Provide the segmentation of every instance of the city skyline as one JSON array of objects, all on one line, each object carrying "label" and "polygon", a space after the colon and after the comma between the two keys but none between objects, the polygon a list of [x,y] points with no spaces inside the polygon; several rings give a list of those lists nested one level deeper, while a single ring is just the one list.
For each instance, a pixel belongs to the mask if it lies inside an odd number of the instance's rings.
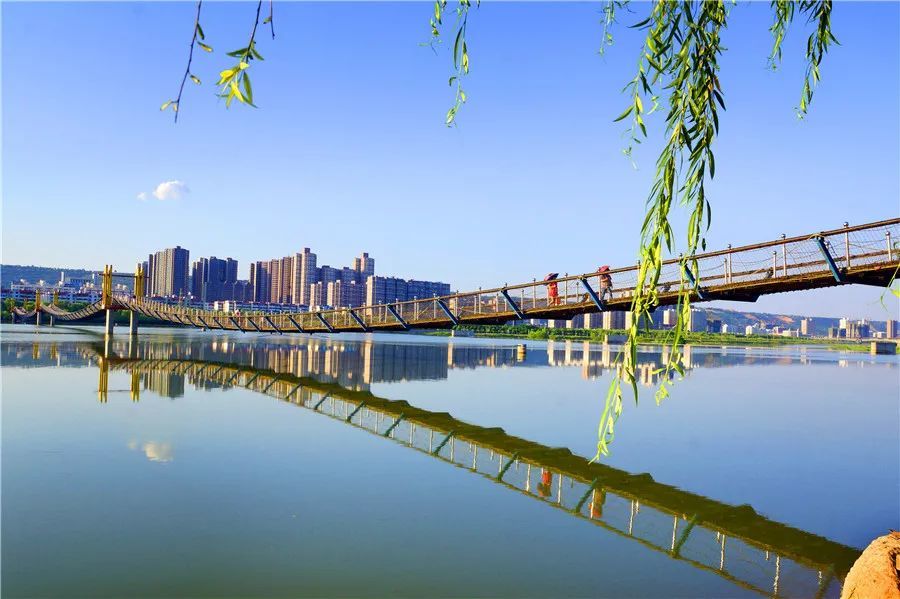
[{"label": "city skyline", "polygon": [[450,283],[375,275],[375,259],[366,251],[353,258],[353,267],[317,266],[317,254],[307,247],[289,256],[251,262],[248,267],[249,279],[239,279],[239,262],[232,258],[202,257],[192,260],[188,276],[189,249],[177,246],[152,252],[142,266],[148,278],[144,295],[169,298],[182,296],[207,305],[217,301],[302,306],[355,307],[451,294]]},{"label": "city skyline", "polygon": [[[634,76],[633,45],[640,36],[623,13],[615,44],[597,57],[598,8],[587,4],[489,4],[473,13],[470,97],[453,130],[445,128],[447,55],[420,47],[429,11],[414,3],[396,6],[380,30],[364,24],[381,20],[383,6],[287,3],[279,11],[280,38],[259,48],[267,60],[253,66],[258,109],[218,107],[209,87],[189,87],[178,126],[157,108],[172,92],[184,60],[184,41],[192,16],[187,3],[82,5],[15,3],[4,6],[3,38],[18,51],[5,57],[4,105],[3,262],[97,269],[121,255],[138,257],[147,248],[188,244],[199,256],[228,255],[246,265],[262,256],[285,255],[296,239],[328,256],[346,255],[349,239],[391,265],[393,275],[448,280],[462,290],[527,280],[550,271],[589,272],[599,264],[633,264],[658,139],[654,120],[649,141],[635,154],[636,170],[622,156],[622,124],[612,122],[626,104],[620,87]],[[879,110],[879,127],[860,127],[854,115],[873,111],[868,82],[900,69],[894,25],[900,17],[898,4],[837,5],[836,32],[842,45],[827,56],[810,116],[798,123],[793,112],[802,82],[805,29],[799,22],[786,40],[785,61],[777,73],[767,72],[769,12],[753,4],[735,8],[744,13],[728,27],[723,67],[726,104],[716,155],[717,176],[708,189],[715,210],[707,246],[717,248],[896,216],[900,184],[894,175],[900,156],[897,110]],[[864,317],[883,318],[879,289],[852,287],[766,297],[755,308],[774,312],[842,316],[849,304]],[[203,25],[216,38],[216,54],[197,58],[197,73],[207,85],[223,65],[219,50],[244,36],[241,4],[212,4]],[[235,137],[245,139],[260,168],[253,178],[227,176]],[[61,86],[76,88],[87,77],[103,102],[61,103],[50,100]],[[512,27],[531,43],[507,46],[499,33]],[[299,70],[294,57],[314,50],[322,59]],[[882,98],[900,97],[896,79],[888,78],[880,92]],[[442,176],[449,156],[464,158],[453,176]],[[104,243],[80,243],[85,236],[103,230]],[[350,27],[338,40],[329,34],[335,23]],[[676,233],[684,229],[685,213],[675,208]],[[306,82],[323,87],[323,94],[305,94]],[[547,101],[565,90],[565,105]],[[374,80],[386,60],[395,66]],[[900,311],[893,298],[888,304],[895,319]],[[115,226],[133,220],[143,227]]]}]

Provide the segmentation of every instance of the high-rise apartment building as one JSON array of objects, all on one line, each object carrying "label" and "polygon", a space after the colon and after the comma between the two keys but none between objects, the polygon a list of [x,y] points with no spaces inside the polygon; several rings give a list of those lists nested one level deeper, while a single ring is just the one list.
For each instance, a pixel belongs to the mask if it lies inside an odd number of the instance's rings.
[{"label": "high-rise apartment building", "polygon": [[250,265],[250,276],[249,283],[251,290],[252,301],[259,303],[267,303],[269,300],[269,262],[258,261]]},{"label": "high-rise apartment building", "polygon": [[602,313],[602,328],[606,330],[621,330],[626,328],[626,311],[606,311]]},{"label": "high-rise apartment building", "polygon": [[148,287],[150,295],[167,297],[187,295],[189,288],[189,250],[177,246],[173,248],[168,248],[149,255],[148,260]]},{"label": "high-rise apartment building", "polygon": [[227,299],[237,302],[250,302],[254,301],[253,290],[249,281],[245,280],[236,280],[232,286],[231,290],[231,294]]},{"label": "high-rise apartment building", "polygon": [[328,284],[341,279],[341,270],[327,265],[324,265],[317,270],[317,282],[321,282],[326,291]]},{"label": "high-rise apartment building", "polygon": [[707,328],[707,322],[708,320],[706,311],[701,309],[692,309],[690,311],[690,316],[687,325],[687,330],[691,332],[706,332]]},{"label": "high-rise apartment building", "polygon": [[671,308],[667,308],[662,311],[662,326],[665,328],[671,328],[675,326],[677,321],[677,315],[675,309]]},{"label": "high-rise apartment building", "polygon": [[365,301],[365,286],[358,283],[356,280],[352,280],[348,283],[341,280],[336,280],[327,284],[326,303],[333,307],[358,307],[363,305]]},{"label": "high-rise apartment building", "polygon": [[280,299],[282,274],[281,271],[282,263],[281,259],[270,259],[267,263],[267,269],[269,276],[269,282],[266,301],[269,303],[280,303]]},{"label": "high-rise apartment building", "polygon": [[892,339],[897,338],[898,321],[890,319],[886,323],[886,337]]},{"label": "high-rise apartment building", "polygon": [[591,329],[597,329],[602,327],[602,313],[591,313],[587,314],[584,314],[579,325],[580,328]]},{"label": "high-rise apartment building", "polygon": [[315,283],[310,284],[309,295],[309,306],[312,307],[322,306],[326,305],[327,299],[327,285],[324,285],[320,280]]},{"label": "high-rise apartment building", "polygon": [[375,275],[375,262],[373,258],[370,258],[367,252],[363,252],[360,257],[354,258],[353,270],[360,274],[356,280],[360,283],[365,284],[370,276]]},{"label": "high-rise apartment building", "polygon": [[286,256],[280,260],[280,285],[278,297],[278,303],[287,304],[294,303],[292,294],[293,288],[294,260],[294,256]]},{"label": "high-rise apartment building", "polygon": [[808,336],[812,334],[813,330],[813,322],[811,318],[803,318],[800,322],[800,334],[804,336]]},{"label": "high-rise apartment building", "polygon": [[[286,304],[313,306],[328,305],[347,305],[354,307],[362,304],[365,298],[366,279],[374,274],[374,259],[364,252],[354,260],[353,267],[336,268],[326,265],[317,267],[317,255],[305,247],[301,252],[282,258],[278,258],[251,264],[250,281],[255,301]],[[332,286],[329,293],[329,284],[340,282],[340,286]],[[337,303],[332,304],[330,300],[341,300]]]},{"label": "high-rise apartment building", "polygon": [[[309,293],[310,286],[318,281],[317,257],[316,254],[311,252],[309,248],[303,248],[302,252],[295,255],[295,270],[299,275],[299,280],[295,280],[295,285],[294,304],[311,305]],[[299,256],[299,264],[296,262]]]},{"label": "high-rise apartment building", "polygon": [[238,263],[231,258],[219,259],[214,256],[209,258],[201,258],[195,261],[192,266],[191,286],[193,299],[207,302],[232,299],[234,285],[237,280]]},{"label": "high-rise apartment building", "polygon": [[380,277],[372,275],[367,278],[365,304],[370,305],[429,298],[437,296],[450,295],[450,285],[446,283],[414,280],[406,280],[394,277]]}]

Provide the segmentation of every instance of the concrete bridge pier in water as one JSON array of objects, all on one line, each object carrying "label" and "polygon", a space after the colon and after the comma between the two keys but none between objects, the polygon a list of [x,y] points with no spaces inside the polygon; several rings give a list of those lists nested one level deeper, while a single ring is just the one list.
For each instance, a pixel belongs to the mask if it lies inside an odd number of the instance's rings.
[{"label": "concrete bridge pier in water", "polygon": [[[109,338],[113,335],[115,324],[114,320],[116,311],[113,307],[113,287],[112,278],[114,273],[112,265],[105,265],[102,277],[102,297],[101,304],[105,312],[105,337]],[[139,264],[134,275],[134,297],[142,297],[144,292],[144,285],[145,277],[142,265]],[[129,316],[129,336],[132,337],[136,336],[138,332],[138,314],[134,309],[128,310]]]},{"label": "concrete bridge pier in water", "polygon": [[105,326],[104,331],[107,338],[112,336],[114,331],[114,311],[107,309],[105,312]]},{"label": "concrete bridge pier in water", "polygon": [[[104,332],[106,337],[110,337],[114,335],[115,321],[115,317],[116,311],[108,308],[105,312],[105,319]],[[129,314],[129,321],[128,328],[130,337],[137,336],[138,332],[138,316],[136,312],[130,309]],[[51,326],[53,321],[51,316]]]}]

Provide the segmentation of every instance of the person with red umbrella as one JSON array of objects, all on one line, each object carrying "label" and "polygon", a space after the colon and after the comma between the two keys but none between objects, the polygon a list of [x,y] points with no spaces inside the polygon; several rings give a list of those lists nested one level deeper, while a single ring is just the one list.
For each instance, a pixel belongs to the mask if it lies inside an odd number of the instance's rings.
[{"label": "person with red umbrella", "polygon": [[542,280],[548,283],[547,287],[548,291],[548,306],[554,306],[559,305],[558,283],[556,281],[559,273],[550,273]]},{"label": "person with red umbrella", "polygon": [[[611,298],[612,294],[612,279],[609,273],[610,269],[609,265],[604,265],[598,268],[597,273],[599,276],[598,298],[602,303],[607,297]],[[589,302],[589,296],[586,292],[581,300],[584,302]]]},{"label": "person with red umbrella", "polygon": [[612,294],[612,279],[609,273],[610,269],[609,265],[603,265],[597,271],[600,276],[599,279],[599,297],[601,301],[604,301],[607,296],[611,298]]}]

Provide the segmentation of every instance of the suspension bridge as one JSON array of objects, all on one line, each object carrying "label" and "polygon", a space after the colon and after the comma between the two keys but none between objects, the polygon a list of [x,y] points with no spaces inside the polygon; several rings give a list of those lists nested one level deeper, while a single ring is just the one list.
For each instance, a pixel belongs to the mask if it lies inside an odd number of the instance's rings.
[{"label": "suspension bridge", "polygon": [[[137,267],[133,295],[113,291],[113,266],[104,268],[101,300],[71,313],[53,303],[45,303],[38,294],[33,310],[14,309],[14,318],[41,322],[41,315],[48,315],[51,324],[77,322],[105,316],[107,336],[113,333],[113,313],[124,310],[130,313],[129,333],[137,334],[138,315],[180,326],[248,332],[293,333],[336,333],[451,328],[461,324],[500,324],[515,320],[538,319],[569,319],[580,314],[630,310],[637,282],[639,265],[581,274],[423,299],[350,308],[272,313],[261,311],[227,312],[187,307],[144,297],[146,275]],[[853,284],[887,287],[900,267],[900,217],[881,221],[837,229],[693,255],[683,269],[680,258],[664,261],[658,283],[647,292],[655,293],[660,306],[677,304],[682,287],[689,291],[692,302],[723,300],[754,302],[762,295]]]},{"label": "suspension bridge", "polygon": [[860,552],[821,536],[768,519],[748,505],[735,506],[655,481],[650,474],[634,474],[599,463],[592,463],[564,448],[553,448],[508,434],[503,429],[473,425],[445,413],[418,408],[402,400],[392,400],[292,372],[289,365],[276,357],[257,363],[234,362],[235,355],[225,350],[196,359],[188,349],[129,345],[121,355],[108,342],[104,344],[77,344],[79,353],[99,368],[99,402],[108,402],[110,372],[121,371],[129,375],[131,401],[141,401],[141,391],[149,389],[162,378],[180,377],[199,387],[209,385],[224,389],[247,389],[305,409],[464,470],[500,486],[673,559],[718,576],[742,588],[766,596],[831,596]]}]

